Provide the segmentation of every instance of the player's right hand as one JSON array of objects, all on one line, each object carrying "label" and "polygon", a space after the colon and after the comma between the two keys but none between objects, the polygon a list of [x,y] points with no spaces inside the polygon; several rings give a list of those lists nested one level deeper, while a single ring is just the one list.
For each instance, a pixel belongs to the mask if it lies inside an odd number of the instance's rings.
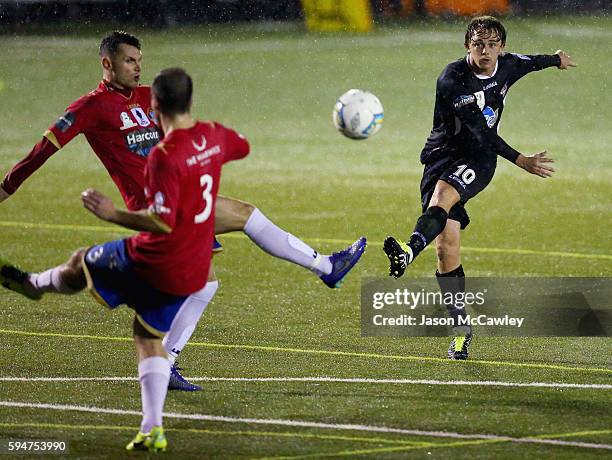
[{"label": "player's right hand", "polygon": [[528,172],[543,178],[551,177],[555,171],[550,164],[554,162],[553,158],[547,157],[547,151],[543,151],[528,157],[521,155],[517,158],[516,164]]},{"label": "player's right hand", "polygon": [[10,196],[1,186],[0,188],[0,202],[4,201],[6,199]]},{"label": "player's right hand", "polygon": [[113,203],[109,198],[98,191],[93,189],[88,189],[81,193],[81,199],[85,208],[87,209],[99,218],[106,221],[113,222],[116,214],[116,209]]},{"label": "player's right hand", "polygon": [[570,56],[562,50],[558,50],[555,54],[559,55],[561,63],[559,67],[560,70],[566,70],[570,67],[576,67],[577,65],[572,61]]}]

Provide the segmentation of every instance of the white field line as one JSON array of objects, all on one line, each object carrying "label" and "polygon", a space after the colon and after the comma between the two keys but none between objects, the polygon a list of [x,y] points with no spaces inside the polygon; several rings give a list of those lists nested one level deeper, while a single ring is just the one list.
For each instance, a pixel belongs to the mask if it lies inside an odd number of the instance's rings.
[{"label": "white field line", "polygon": [[[166,418],[170,418],[217,422],[300,427],[307,428],[339,430],[385,433],[403,434],[415,436],[425,436],[460,439],[484,439],[523,443],[546,444],[577,447],[612,450],[612,445],[536,438],[518,438],[489,434],[464,434],[452,432],[417,430],[368,425],[350,424],[340,424],[294,420],[245,418],[200,414],[187,414],[170,412],[162,414]],[[101,413],[117,415],[130,415],[141,416],[141,411],[103,408],[91,406],[83,406],[59,404],[32,403],[12,401],[0,401],[0,407],[6,407],[85,412],[100,414]]]},{"label": "white field line", "polygon": [[[356,378],[314,377],[256,377],[252,378],[242,377],[190,377],[189,381],[200,382],[258,382],[262,383],[275,382],[335,383],[361,383],[407,385],[432,385],[455,386],[479,386],[512,387],[559,388],[596,389],[612,390],[612,384],[590,384],[547,382],[517,382],[495,381],[470,381],[458,380],[448,381],[425,379],[390,379]],[[108,376],[104,377],[0,377],[0,382],[69,382],[92,381],[138,381],[137,377],[117,377]]]}]

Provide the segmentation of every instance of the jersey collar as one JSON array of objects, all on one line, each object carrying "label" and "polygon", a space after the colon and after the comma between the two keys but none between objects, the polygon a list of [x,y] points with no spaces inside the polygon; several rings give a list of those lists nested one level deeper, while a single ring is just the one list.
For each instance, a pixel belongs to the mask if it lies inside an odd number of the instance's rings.
[{"label": "jersey collar", "polygon": [[100,84],[100,88],[105,88],[107,91],[114,92],[128,99],[132,98],[133,90],[128,90],[120,89],[115,87],[109,82],[105,80],[102,80]]},{"label": "jersey collar", "polygon": [[[476,73],[472,71],[473,74],[476,78],[484,80],[484,79],[488,79],[494,77],[498,69],[499,61],[499,59],[498,59],[493,73],[491,74],[493,75],[488,76],[476,74]],[[471,69],[469,62],[469,55],[467,55],[465,59],[468,66]]]}]

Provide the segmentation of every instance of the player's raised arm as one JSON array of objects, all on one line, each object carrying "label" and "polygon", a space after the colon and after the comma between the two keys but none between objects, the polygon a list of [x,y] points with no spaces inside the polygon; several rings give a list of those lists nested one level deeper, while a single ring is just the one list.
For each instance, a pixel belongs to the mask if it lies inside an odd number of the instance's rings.
[{"label": "player's raised arm", "polygon": [[170,233],[173,229],[154,216],[147,210],[131,211],[116,209],[111,199],[94,189],[89,189],[81,193],[81,197],[84,207],[102,220],[116,224],[132,230],[143,231],[155,233]]},{"label": "player's raised arm", "polygon": [[549,55],[526,55],[514,53],[510,53],[514,59],[513,63],[514,69],[510,76],[508,84],[511,85],[524,76],[532,72],[539,71],[551,67],[555,67],[561,70],[565,70],[576,65],[564,51],[558,50],[555,54]]},{"label": "player's raised arm", "polygon": [[28,155],[15,165],[5,176],[0,185],[0,202],[12,195],[15,191],[55,153],[72,140],[92,123],[93,115],[93,109],[89,108],[90,95],[78,99],[69,106],[66,111],[44,134],[42,140],[37,143]]},{"label": "player's raised arm", "polygon": [[60,149],[50,141],[48,137],[43,137],[33,148],[28,155],[11,168],[0,184],[0,202],[2,202],[16,191],[24,181],[43,165],[49,157]]}]

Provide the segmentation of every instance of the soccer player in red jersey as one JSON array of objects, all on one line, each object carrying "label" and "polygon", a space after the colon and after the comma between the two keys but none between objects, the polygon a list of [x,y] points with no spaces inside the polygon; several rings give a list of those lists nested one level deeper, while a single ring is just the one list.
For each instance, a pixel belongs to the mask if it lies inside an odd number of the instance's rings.
[{"label": "soccer player in red jersey", "polygon": [[[151,88],[140,84],[142,57],[140,41],[126,32],[113,32],[102,40],[100,50],[103,79],[96,89],[69,105],[65,113],[44,134],[42,139],[27,156],[10,170],[0,184],[0,202],[8,197],[49,158],[79,134],[83,134],[117,186],[129,210],[138,210],[145,207],[144,182],[144,171],[147,158],[162,136],[151,106]],[[216,206],[215,233],[219,234],[238,230],[243,231],[262,249],[272,255],[289,261],[313,271],[328,287],[337,287],[362,255],[366,242],[362,237],[346,249],[328,256],[323,255],[272,222],[253,205],[225,197],[219,197]],[[196,308],[181,312],[164,340],[165,347],[173,363],[191,336],[199,319],[218,288],[213,270],[203,296],[208,300]],[[191,391],[200,389],[185,380],[174,365],[172,371],[171,388]],[[42,272],[37,282],[42,286],[54,284],[56,275]]]},{"label": "soccer player in red jersey", "polygon": [[[211,260],[214,235],[215,207],[222,166],[226,162],[243,158],[249,153],[249,145],[242,136],[218,123],[194,121],[189,113],[192,97],[192,80],[182,69],[165,69],[153,81],[152,105],[166,134],[164,141],[152,148],[145,171],[147,209],[127,211],[116,209],[109,198],[90,188],[81,195],[84,206],[99,218],[141,232],[134,236],[76,251],[66,263],[56,268],[56,284],[74,291],[87,287],[99,302],[112,309],[124,303],[136,311],[133,327],[142,397],[143,415],[140,432],[127,446],[127,450],[165,451],[167,445],[162,426],[162,415],[171,369],[161,338],[169,329],[176,315],[185,310],[206,302],[204,292]],[[0,276],[3,285],[31,298],[39,298],[46,292],[65,292],[52,286],[41,288],[36,285],[37,275],[30,275],[9,264],[3,263]]]}]

